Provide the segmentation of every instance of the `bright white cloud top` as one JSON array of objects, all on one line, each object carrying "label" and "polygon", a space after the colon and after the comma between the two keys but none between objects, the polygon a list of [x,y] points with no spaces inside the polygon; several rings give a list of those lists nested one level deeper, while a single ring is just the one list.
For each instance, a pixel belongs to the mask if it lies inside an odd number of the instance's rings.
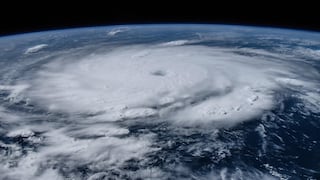
[{"label": "bright white cloud top", "polygon": [[109,31],[107,33],[108,36],[114,36],[122,32],[124,32],[128,30],[128,28],[124,27],[120,28],[116,28]]},{"label": "bright white cloud top", "polygon": [[40,45],[36,45],[27,49],[26,48],[25,54],[29,54],[38,52],[48,46],[47,44],[38,44]]},{"label": "bright white cloud top", "polygon": [[[87,56],[80,59],[71,59],[65,58],[48,63],[42,70],[35,74],[29,83],[30,87],[25,93],[30,100],[43,106],[53,111],[61,111],[78,114],[99,114],[98,118],[104,121],[113,121],[149,117],[159,117],[173,122],[183,126],[190,126],[211,123],[220,123],[228,125],[251,119],[272,108],[275,101],[273,92],[280,90],[280,84],[295,82],[303,83],[303,79],[297,79],[296,74],[292,73],[295,69],[285,63],[281,64],[271,58],[260,57],[258,58],[234,54],[232,50],[213,48],[201,46],[177,46],[171,47],[147,46],[132,46],[118,48],[109,53]],[[282,72],[281,76],[276,72]]]}]

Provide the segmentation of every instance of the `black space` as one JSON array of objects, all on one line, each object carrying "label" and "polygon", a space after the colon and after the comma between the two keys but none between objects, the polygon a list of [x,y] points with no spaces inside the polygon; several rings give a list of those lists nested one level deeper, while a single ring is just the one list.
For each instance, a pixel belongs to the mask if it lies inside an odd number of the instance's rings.
[{"label": "black space", "polygon": [[31,4],[22,4],[18,1],[10,5],[3,5],[0,14],[0,36],[27,32],[47,30],[68,28],[88,26],[123,24],[167,23],[203,23],[234,24],[280,27],[316,31],[320,31],[320,14],[316,4],[307,4],[307,2],[290,2],[290,5],[266,4],[260,1],[254,4],[235,4],[231,1],[227,1],[223,4],[215,4],[215,2],[210,2],[205,4],[195,1],[185,1],[183,7],[176,4],[164,3],[156,1],[149,1],[146,5],[145,3],[137,4],[136,2],[129,4],[125,1],[119,1],[119,5],[115,5],[107,1],[97,4],[88,2],[82,3],[78,0],[77,5],[47,1],[42,4],[37,3]]}]

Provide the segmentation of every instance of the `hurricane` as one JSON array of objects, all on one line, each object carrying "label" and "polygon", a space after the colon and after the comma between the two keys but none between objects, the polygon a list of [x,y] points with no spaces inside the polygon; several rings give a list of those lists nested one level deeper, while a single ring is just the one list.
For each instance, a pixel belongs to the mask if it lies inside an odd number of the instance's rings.
[{"label": "hurricane", "polygon": [[314,35],[318,40],[298,37],[295,31],[272,29],[268,31],[263,28],[205,25],[171,25],[133,26],[122,27],[105,27],[55,31],[0,38],[0,67],[0,169],[1,179],[138,179],[270,179],[315,178],[320,176],[319,159],[319,137],[316,133],[320,127],[320,82],[319,64],[320,35]]}]

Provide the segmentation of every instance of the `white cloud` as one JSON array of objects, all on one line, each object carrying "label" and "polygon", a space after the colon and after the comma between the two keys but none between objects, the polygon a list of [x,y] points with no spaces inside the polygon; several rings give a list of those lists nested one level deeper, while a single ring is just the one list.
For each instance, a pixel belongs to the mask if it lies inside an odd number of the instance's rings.
[{"label": "white cloud", "polygon": [[[44,134],[43,144],[46,144],[34,152],[31,151],[17,160],[17,167],[12,167],[8,166],[4,167],[0,167],[0,170],[4,171],[3,176],[6,177],[21,179],[21,178],[32,179],[39,178],[37,179],[45,178],[49,180],[62,178],[60,171],[63,171],[64,164],[67,163],[70,169],[72,169],[83,166],[87,166],[91,171],[100,171],[117,170],[127,161],[131,159],[142,161],[145,154],[153,151],[157,151],[159,149],[151,147],[151,136],[127,137],[120,138],[115,136],[120,135],[124,135],[129,132],[122,128],[116,128],[116,126],[106,124],[102,125],[100,124],[101,129],[96,125],[91,126],[87,124],[86,126],[77,125],[67,126],[61,129],[53,129]],[[53,170],[52,168],[56,167],[57,166],[60,168]],[[18,134],[13,132],[12,131],[11,135]],[[19,148],[16,152],[20,152]],[[9,159],[5,161],[13,161]],[[74,178],[78,178],[76,174]]]},{"label": "white cloud", "polygon": [[122,32],[124,32],[128,30],[130,28],[123,27],[121,28],[115,28],[107,32],[107,35],[110,36],[114,36]]},{"label": "white cloud", "polygon": [[318,92],[306,92],[305,94],[301,94],[297,97],[301,98],[304,103],[305,110],[311,112],[316,113],[320,113],[320,93]]},{"label": "white cloud", "polygon": [[47,169],[47,170],[40,175],[40,176],[34,178],[37,180],[45,180],[43,179],[48,180],[62,180],[66,179],[64,178],[55,170],[51,169]]},{"label": "white cloud", "polygon": [[6,91],[10,92],[9,96],[5,97],[8,99],[13,102],[18,102],[22,99],[20,95],[21,95],[21,93],[29,87],[29,86],[25,84],[21,84],[19,85],[0,85],[0,91]]},{"label": "white cloud", "polygon": [[15,137],[19,136],[24,137],[30,137],[34,135],[34,132],[31,130],[27,128],[24,128],[20,129],[16,129],[12,131],[11,131],[6,135],[9,137]]},{"label": "white cloud", "polygon": [[192,42],[193,41],[187,40],[174,40],[176,41],[171,41],[159,44],[161,45],[159,46],[179,46],[188,44]]},{"label": "white cloud", "polygon": [[36,45],[29,48],[25,50],[25,54],[30,54],[38,52],[48,46],[47,44],[38,44],[40,45]]},{"label": "white cloud", "polygon": [[16,123],[16,122],[21,120],[21,117],[9,111],[3,107],[0,106],[0,122],[3,123]]}]

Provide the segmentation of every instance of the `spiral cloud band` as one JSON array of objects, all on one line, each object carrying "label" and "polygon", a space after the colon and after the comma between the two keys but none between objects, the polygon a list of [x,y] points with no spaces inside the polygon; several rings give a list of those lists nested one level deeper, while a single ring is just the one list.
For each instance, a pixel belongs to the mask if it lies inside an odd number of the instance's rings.
[{"label": "spiral cloud band", "polygon": [[148,117],[159,117],[183,126],[198,125],[210,123],[220,123],[228,125],[255,117],[264,111],[271,109],[274,101],[273,92],[279,89],[279,83],[284,83],[277,72],[281,72],[284,79],[291,79],[303,83],[300,79],[296,79],[289,66],[281,65],[270,58],[264,57],[251,57],[235,54],[232,50],[211,48],[202,46],[176,46],[172,47],[154,46],[132,46],[119,48],[104,54],[93,55],[77,59],[61,59],[50,63],[33,77],[29,88],[26,93],[30,100],[45,106],[52,111],[63,111],[68,113],[85,114],[94,114],[102,121],[115,121],[125,119],[132,119]]}]

